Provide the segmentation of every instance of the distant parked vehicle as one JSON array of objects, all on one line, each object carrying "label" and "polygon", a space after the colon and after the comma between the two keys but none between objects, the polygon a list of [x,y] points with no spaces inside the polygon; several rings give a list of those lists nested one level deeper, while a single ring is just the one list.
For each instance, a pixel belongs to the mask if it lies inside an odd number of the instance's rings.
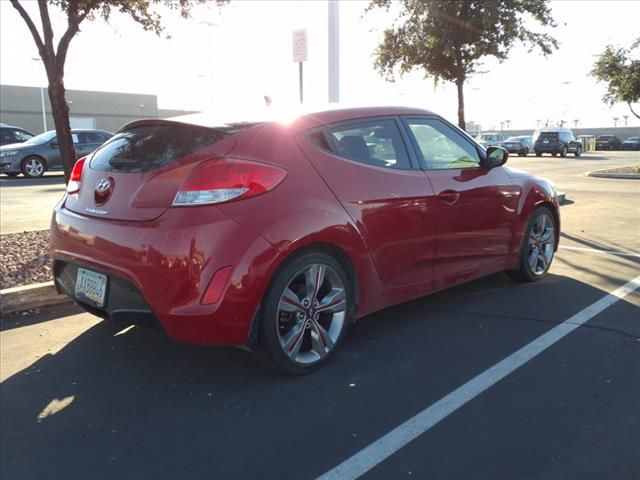
[{"label": "distant parked vehicle", "polygon": [[506,135],[495,132],[484,132],[486,133],[481,133],[475,137],[477,142],[484,147],[487,148],[490,146],[499,146],[507,139]]},{"label": "distant parked vehicle", "polygon": [[526,156],[533,148],[533,142],[531,136],[513,136],[515,137],[510,137],[502,143],[502,147],[506,149],[510,153],[516,153],[520,156]]},{"label": "distant parked vehicle", "polygon": [[622,150],[640,150],[640,137],[630,137],[622,143]]},{"label": "distant parked vehicle", "polygon": [[601,135],[597,138],[596,145],[596,150],[619,150],[621,147],[621,141],[618,137],[614,135],[607,134],[605,135]]},{"label": "distant parked vehicle", "polygon": [[[62,170],[62,164],[55,129],[33,137],[22,143],[16,143],[0,146],[0,172],[12,177],[16,177],[20,173],[29,178],[41,177],[46,170]],[[88,129],[72,129],[71,132],[77,159],[92,152],[110,138],[113,134],[107,131]]]},{"label": "distant parked vehicle", "polygon": [[536,156],[540,156],[544,153],[549,153],[554,156],[560,155],[562,157],[566,157],[568,153],[573,153],[577,158],[582,154],[583,148],[582,143],[574,137],[572,130],[562,127],[544,127],[534,132],[534,148]]},{"label": "distant parked vehicle", "polygon": [[34,137],[32,133],[19,127],[8,125],[0,122],[0,146],[10,144],[17,143],[21,143],[26,141]]}]

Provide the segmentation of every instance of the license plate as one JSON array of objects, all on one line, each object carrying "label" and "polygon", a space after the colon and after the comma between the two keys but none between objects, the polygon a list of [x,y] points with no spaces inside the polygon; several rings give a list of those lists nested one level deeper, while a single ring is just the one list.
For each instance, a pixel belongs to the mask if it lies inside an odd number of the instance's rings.
[{"label": "license plate", "polygon": [[549,143],[549,140],[548,139],[544,139],[543,142],[544,143]]},{"label": "license plate", "polygon": [[87,300],[99,307],[103,307],[106,294],[107,279],[106,275],[95,272],[82,268],[78,268],[75,291],[75,295],[79,300],[87,302]]}]

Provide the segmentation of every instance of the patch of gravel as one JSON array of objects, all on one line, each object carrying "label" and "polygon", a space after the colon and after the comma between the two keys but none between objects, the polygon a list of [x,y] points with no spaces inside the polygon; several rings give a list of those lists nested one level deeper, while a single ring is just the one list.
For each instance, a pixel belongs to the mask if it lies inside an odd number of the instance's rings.
[{"label": "patch of gravel", "polygon": [[606,169],[596,170],[592,173],[601,174],[628,174],[632,175],[634,174],[640,176],[640,164],[636,165]]},{"label": "patch of gravel", "polygon": [[6,234],[0,235],[0,289],[33,284],[52,280],[52,269],[49,245],[49,230]]}]

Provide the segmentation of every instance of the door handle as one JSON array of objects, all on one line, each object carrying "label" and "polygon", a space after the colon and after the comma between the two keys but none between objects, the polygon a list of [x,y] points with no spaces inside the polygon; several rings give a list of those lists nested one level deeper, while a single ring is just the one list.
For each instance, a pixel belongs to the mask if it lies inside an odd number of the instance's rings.
[{"label": "door handle", "polygon": [[456,191],[452,190],[445,190],[438,195],[439,200],[443,203],[447,205],[453,205],[458,202],[458,201],[460,197],[460,193]]}]

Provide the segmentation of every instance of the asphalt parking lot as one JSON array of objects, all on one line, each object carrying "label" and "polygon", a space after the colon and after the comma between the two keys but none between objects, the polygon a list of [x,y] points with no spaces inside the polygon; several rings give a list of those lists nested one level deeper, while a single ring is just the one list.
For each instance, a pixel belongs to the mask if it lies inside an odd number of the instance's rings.
[{"label": "asphalt parking lot", "polygon": [[[567,195],[568,203],[562,207],[562,243],[548,277],[535,284],[520,285],[499,274],[370,315],[354,326],[330,365],[302,379],[286,377],[265,370],[244,351],[185,346],[170,343],[158,329],[129,328],[101,321],[71,306],[9,316],[0,324],[0,476],[4,479],[59,478],[125,479],[156,478],[355,478],[354,471],[368,479],[424,478],[445,479],[640,479],[640,290],[630,291],[640,283],[640,181],[585,178],[584,171],[640,161],[636,152],[563,158],[511,157],[509,165],[551,178]],[[566,328],[566,334],[532,356],[529,351],[512,356],[524,347],[538,348],[558,328]],[[511,369],[497,376],[491,368],[507,359]],[[625,296],[615,301],[606,296],[626,285]],[[473,392],[481,378],[485,389]]]}]

